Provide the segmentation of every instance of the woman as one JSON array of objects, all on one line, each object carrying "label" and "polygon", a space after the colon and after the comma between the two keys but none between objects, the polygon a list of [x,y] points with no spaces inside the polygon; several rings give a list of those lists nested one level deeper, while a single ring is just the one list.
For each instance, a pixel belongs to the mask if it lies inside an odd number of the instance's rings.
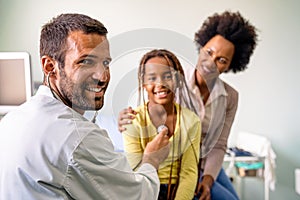
[{"label": "woman", "polygon": [[[135,118],[130,125],[126,125],[126,131],[123,132],[124,146],[127,158],[131,166],[134,170],[138,169],[141,163],[143,153],[147,143],[153,140],[157,135],[158,129],[163,126],[168,128],[168,136],[171,143],[169,156],[160,166],[158,173],[161,185],[158,199],[166,200],[173,199],[179,200],[192,199],[196,188],[197,181],[199,154],[199,147],[201,132],[201,125],[200,120],[197,114],[179,104],[183,99],[190,97],[186,94],[182,94],[187,91],[182,67],[180,63],[173,53],[163,49],[155,49],[145,54],[140,62],[139,71],[139,92],[141,105],[135,109],[137,113]],[[175,96],[179,102],[175,104]],[[146,90],[147,95],[143,94]]]},{"label": "woman", "polygon": [[[232,124],[235,116],[238,104],[238,92],[224,81],[219,78],[219,74],[230,72],[234,73],[244,71],[256,46],[257,40],[256,28],[251,24],[237,12],[232,12],[226,11],[220,14],[216,13],[205,20],[200,29],[195,35],[195,41],[198,46],[199,54],[199,58],[196,68],[185,69],[185,77],[190,90],[193,95],[193,99],[198,102],[197,107],[197,112],[201,119],[202,125],[201,152],[201,156],[199,168],[200,174],[199,183],[197,187],[195,199],[205,200],[214,199],[231,199],[229,200],[239,199],[229,179],[222,168],[223,159],[227,146],[227,142]],[[119,119],[119,130],[124,131],[123,124],[131,123],[129,119],[133,119],[135,115],[128,115],[128,113],[136,114],[130,107],[120,112]]]},{"label": "woman", "polygon": [[[196,193],[200,199],[239,199],[231,183],[222,168],[223,159],[227,146],[227,142],[232,124],[235,116],[238,104],[238,92],[233,88],[219,78],[220,74],[232,71],[234,73],[245,70],[256,44],[257,39],[256,28],[252,25],[237,12],[233,13],[227,11],[221,14],[215,14],[207,19],[203,24],[199,31],[195,33],[195,42],[198,44],[200,52],[196,69],[186,70],[186,78],[190,89],[200,104],[199,113],[202,119],[202,144],[201,151],[202,155],[200,171],[201,175]],[[209,64],[214,62],[214,66]]]}]

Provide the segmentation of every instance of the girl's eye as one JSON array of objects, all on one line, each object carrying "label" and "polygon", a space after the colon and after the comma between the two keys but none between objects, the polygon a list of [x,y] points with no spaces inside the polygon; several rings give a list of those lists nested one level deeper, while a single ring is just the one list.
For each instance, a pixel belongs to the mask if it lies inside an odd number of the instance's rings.
[{"label": "girl's eye", "polygon": [[155,77],[148,77],[148,81],[154,82],[155,81]]},{"label": "girl's eye", "polygon": [[172,79],[172,75],[171,74],[167,74],[165,75],[164,76],[164,80],[171,80]]}]

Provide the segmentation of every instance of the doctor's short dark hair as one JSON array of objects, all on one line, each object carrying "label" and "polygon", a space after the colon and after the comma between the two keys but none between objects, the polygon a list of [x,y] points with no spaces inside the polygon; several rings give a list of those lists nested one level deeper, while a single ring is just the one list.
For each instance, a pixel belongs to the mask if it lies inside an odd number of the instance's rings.
[{"label": "doctor's short dark hair", "polygon": [[64,67],[64,64],[67,47],[67,39],[70,33],[76,31],[81,31],[86,34],[90,34],[94,33],[105,36],[107,34],[107,30],[103,24],[97,20],[90,17],[86,15],[73,13],[67,13],[65,14],[61,14],[55,17],[42,27],[40,38],[40,57],[46,55],[51,57],[59,62],[60,67]]},{"label": "doctor's short dark hair", "polygon": [[195,33],[195,37],[194,39],[197,44],[199,50],[203,46],[211,39],[216,35],[220,35],[234,44],[235,49],[233,58],[228,71],[232,71],[234,73],[245,70],[252,54],[256,46],[257,42],[257,31],[255,27],[251,25],[249,21],[242,17],[239,12],[232,12],[226,11],[220,14],[216,13],[206,19],[199,30]]}]

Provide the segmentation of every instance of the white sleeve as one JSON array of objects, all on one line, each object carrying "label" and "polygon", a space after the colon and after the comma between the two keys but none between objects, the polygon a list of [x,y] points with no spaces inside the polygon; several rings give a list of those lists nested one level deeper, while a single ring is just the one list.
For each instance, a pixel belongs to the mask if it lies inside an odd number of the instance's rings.
[{"label": "white sleeve", "polygon": [[85,137],[73,153],[68,169],[67,176],[64,182],[64,186],[66,190],[72,198],[77,199],[135,199],[139,200],[144,199],[157,199],[159,190],[159,184],[160,184],[156,170],[152,165],[146,163],[141,166],[138,171],[133,172],[128,163],[126,157],[122,153],[114,152],[114,148],[105,130],[94,130]]}]

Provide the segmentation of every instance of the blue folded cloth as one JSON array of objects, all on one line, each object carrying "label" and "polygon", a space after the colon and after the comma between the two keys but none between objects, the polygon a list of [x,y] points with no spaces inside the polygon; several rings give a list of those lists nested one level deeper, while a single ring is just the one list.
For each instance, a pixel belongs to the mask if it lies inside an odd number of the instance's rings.
[{"label": "blue folded cloth", "polygon": [[236,155],[234,156],[238,156],[236,157],[241,156],[253,156],[253,154],[252,153],[236,147],[232,147],[228,149]]}]

